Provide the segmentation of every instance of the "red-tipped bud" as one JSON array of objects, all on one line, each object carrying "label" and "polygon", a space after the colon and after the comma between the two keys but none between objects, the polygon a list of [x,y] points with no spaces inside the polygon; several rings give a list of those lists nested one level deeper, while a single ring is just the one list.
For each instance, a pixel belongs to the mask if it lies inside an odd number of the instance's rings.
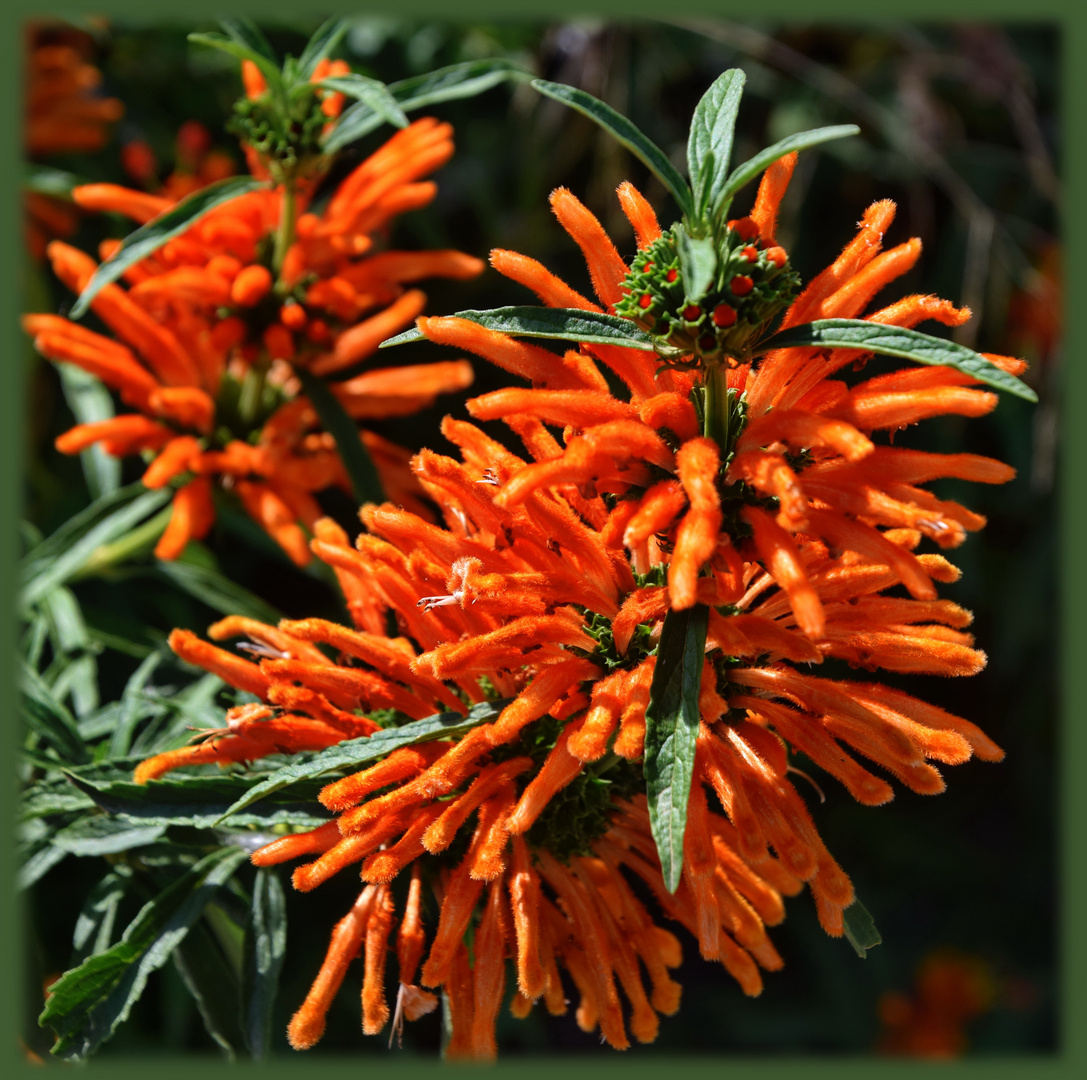
[{"label": "red-tipped bud", "polygon": [[638,301],[639,305],[643,310],[649,308],[653,302],[653,297],[648,293],[641,295]]},{"label": "red-tipped bud", "polygon": [[240,306],[249,307],[256,305],[268,294],[272,287],[272,277],[270,271],[262,265],[251,265],[242,270],[234,280],[231,291],[231,296],[234,302]]},{"label": "red-tipped bud", "polygon": [[738,275],[731,280],[730,285],[730,290],[735,296],[740,297],[746,296],[752,291],[754,283],[752,279],[745,275]]},{"label": "red-tipped bud", "polygon": [[742,249],[741,253],[746,260],[750,262],[756,260],[758,256],[758,251],[756,247],[751,245],[747,245]]},{"label": "red-tipped bud", "polygon": [[675,282],[678,276],[678,271],[674,268],[669,269],[666,275],[666,280],[670,283]]},{"label": "red-tipped bud", "polygon": [[699,319],[703,313],[700,305],[692,304],[685,307],[683,311],[683,317],[688,321],[695,321]]},{"label": "red-tipped bud", "polygon": [[765,253],[768,260],[780,268],[784,266],[788,260],[787,252],[780,246],[775,246],[768,249]]},{"label": "red-tipped bud", "polygon": [[737,315],[734,309],[727,304],[722,303],[716,306],[713,312],[712,317],[715,326],[722,328],[726,328],[735,324],[737,320]]},{"label": "red-tipped bud", "polygon": [[304,330],[308,322],[305,310],[301,305],[292,302],[281,307],[279,315],[281,321],[285,326],[294,331]]},{"label": "red-tipped bud", "polygon": [[743,217],[745,218],[731,220],[727,224],[729,229],[733,230],[742,240],[747,241],[755,240],[759,235],[759,229],[757,224],[751,217]]}]

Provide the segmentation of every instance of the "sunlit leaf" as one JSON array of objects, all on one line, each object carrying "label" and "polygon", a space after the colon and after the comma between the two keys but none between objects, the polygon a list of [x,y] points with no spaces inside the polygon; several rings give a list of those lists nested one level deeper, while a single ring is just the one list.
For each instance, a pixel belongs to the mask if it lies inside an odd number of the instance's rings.
[{"label": "sunlit leaf", "polygon": [[681,278],[687,299],[697,304],[705,295],[713,282],[717,267],[717,257],[716,248],[712,237],[692,237],[682,225],[677,223],[673,228],[673,234],[675,238]]},{"label": "sunlit leaf", "polygon": [[699,699],[708,623],[708,608],[701,603],[685,610],[670,610],[665,618],[646,711],[646,722],[644,770],[651,828],[661,863],[663,880],[670,893],[675,892],[681,881],[684,837],[700,718]]},{"label": "sunlit leaf", "polygon": [[126,237],[117,251],[99,267],[79,296],[70,313],[72,320],[81,317],[89,308],[94,298],[102,288],[120,278],[127,269],[152,254],[174,237],[186,231],[198,220],[214,209],[244,194],[267,187],[266,183],[249,176],[240,176],[216,181],[194,192]]},{"label": "sunlit leaf", "polygon": [[[695,189],[695,207],[713,206],[717,202],[725,183],[731,157],[735,125],[746,77],[741,69],[730,69],[719,76],[706,92],[696,107],[689,132],[687,152],[689,177]],[[707,170],[703,167],[708,157],[712,157],[712,168]]]},{"label": "sunlit leaf", "polygon": [[495,720],[511,699],[503,699],[495,702],[485,702],[472,707],[466,715],[455,712],[443,712],[399,727],[380,730],[369,736],[346,741],[278,770],[266,780],[251,789],[222,815],[222,821],[271,794],[295,783],[341,769],[357,770],[359,766],[379,758],[398,748],[439,738],[448,738],[465,733],[481,724]]},{"label": "sunlit leaf", "polygon": [[761,343],[760,349],[766,351],[779,348],[798,346],[816,346],[822,348],[851,348],[907,360],[921,364],[951,367],[981,382],[1035,403],[1038,397],[1031,388],[978,353],[960,344],[907,329],[864,320],[846,319],[828,319],[791,327]]},{"label": "sunlit leaf", "polygon": [[[650,351],[654,349],[652,339],[629,320],[617,316],[577,309],[512,306],[484,311],[466,310],[457,312],[452,316],[474,322],[488,329],[515,336],[605,344]],[[415,328],[381,342],[380,348],[384,348],[426,339],[423,334]]]},{"label": "sunlit leaf", "polygon": [[309,79],[320,61],[328,57],[349,29],[349,21],[341,18],[331,18],[321,25],[308,42],[298,62],[300,74],[304,78]]},{"label": "sunlit leaf", "polygon": [[[388,85],[388,91],[401,109],[407,112],[448,101],[474,96],[506,81],[523,81],[531,78],[531,74],[520,69],[506,59],[472,61],[443,68]],[[345,110],[324,142],[326,152],[335,152],[380,127],[384,120],[363,100]]]},{"label": "sunlit leaf", "polygon": [[713,205],[713,211],[718,212],[723,205],[727,203],[745,186],[780,158],[795,151],[803,150],[828,141],[859,134],[860,130],[856,125],[835,125],[802,132],[786,137],[739,166],[731,174],[721,189],[717,201]]},{"label": "sunlit leaf", "polygon": [[390,91],[387,85],[379,81],[355,74],[330,77],[322,80],[319,85],[323,88],[339,92],[364,103],[378,116],[388,123],[401,128],[408,126],[409,121],[402,108]]},{"label": "sunlit leaf", "polygon": [[541,93],[563,103],[587,116],[606,130],[645,164],[672,194],[682,212],[689,217],[693,209],[691,193],[683,178],[664,152],[646,136],[628,119],[598,99],[584,91],[562,84],[536,79],[530,84]]}]

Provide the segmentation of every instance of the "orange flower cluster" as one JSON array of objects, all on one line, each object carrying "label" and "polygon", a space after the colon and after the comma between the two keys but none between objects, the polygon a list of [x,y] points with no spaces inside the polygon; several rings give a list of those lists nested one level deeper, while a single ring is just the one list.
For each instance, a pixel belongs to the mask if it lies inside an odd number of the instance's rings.
[{"label": "orange flower cluster", "polygon": [[[142,479],[149,488],[180,481],[171,521],[155,552],[160,558],[177,558],[190,538],[202,538],[213,524],[212,478],[234,489],[249,514],[301,565],[310,559],[306,534],[321,513],[313,494],[331,486],[350,487],[331,435],[320,430],[316,411],[300,391],[292,370],[300,366],[321,377],[337,374],[369,358],[380,341],[409,323],[422,310],[426,295],[405,285],[427,276],[467,278],[481,272],[481,261],[455,251],[378,251],[380,236],[396,216],[432,201],[437,185],[423,178],[448,160],[453,150],[451,127],[432,119],[420,119],[397,134],[345,178],[321,212],[307,210],[305,192],[299,192],[294,237],[276,274],[269,257],[289,196],[282,186],[248,193],[217,207],[124,274],[128,289],[117,283],[102,288],[90,307],[116,336],[93,332],[57,315],[32,315],[23,320],[39,351],[52,361],[74,363],[97,376],[137,412],[71,429],[56,441],[61,452],[76,453],[97,442],[114,457],[142,453],[152,459]],[[359,421],[408,415],[430,404],[438,394],[461,389],[471,383],[471,367],[463,360],[368,371],[331,386],[348,415]],[[173,207],[176,198],[101,184],[76,188],[75,200],[85,208],[123,213],[142,225]],[[419,507],[405,451],[373,433],[361,432],[388,494],[404,504]],[[97,269],[93,258],[56,241],[48,249],[56,274],[77,294]],[[103,244],[104,259],[118,250],[118,241]]]},{"label": "orange flower cluster", "polygon": [[[24,126],[24,145],[28,157],[37,158],[57,154],[99,151],[107,140],[110,125],[121,117],[124,105],[118,100],[96,94],[102,80],[101,72],[84,57],[87,36],[70,28],[34,23],[28,29]],[[28,192],[25,198],[27,244],[33,258],[42,259],[50,238],[72,236],[77,226],[77,210],[69,202],[38,192]]]},{"label": "orange flower cluster", "polygon": [[914,995],[891,991],[881,996],[878,1010],[884,1028],[875,1049],[884,1054],[941,1060],[961,1057],[969,1045],[965,1030],[968,1024],[993,1006],[997,990],[993,974],[982,959],[950,950],[941,950],[929,954],[917,970]]},{"label": "orange flower cluster", "polygon": [[[506,956],[516,961],[516,1016],[540,998],[551,1012],[563,1011],[562,967],[580,992],[577,1021],[618,1048],[655,1038],[659,1016],[677,1009],[679,945],[631,891],[628,874],[645,881],[664,913],[694,934],[703,957],[719,960],[750,995],[781,962],[764,929],[783,918],[782,898],[809,884],[823,928],[838,936],[854,892],[790,779],[789,749],[805,754],[865,805],[887,802],[893,789],[852,755],[868,758],[916,792],[936,793],[945,786],[932,761],[998,760],[1003,752],[970,722],[880,683],[820,678],[807,669],[831,656],[858,668],[941,675],[971,675],[986,662],[967,631],[970,613],[936,596],[934,584],[959,576],[943,554],[915,552],[925,537],[951,548],[983,519],[919,487],[937,476],[1006,482],[1013,471],[990,459],[877,446],[871,436],[939,414],[981,415],[996,399],[951,368],[907,369],[851,385],[830,377],[860,358],[855,350],[784,349],[726,370],[732,410],[728,445],[702,434],[696,404],[701,371],[692,364],[659,368],[654,356],[638,350],[590,343],[561,357],[464,319],[419,319],[428,338],[475,352],[533,383],[469,401],[475,418],[504,420],[528,449],[523,459],[469,423],[446,419],[442,433],[461,450],[462,461],[423,450],[412,463],[420,484],[443,511],[444,527],[390,505],[363,508],[364,533],[353,548],[337,525],[316,522],[313,549],[338,575],[355,628],[310,618],[269,626],[233,617],[211,628],[215,640],[247,635],[263,658],[253,662],[178,630],[171,640],[177,654],[261,698],[199,744],[155,756],[136,771],[141,782],[182,766],[312,750],[364,734],[375,709],[414,719],[488,700],[510,698],[498,717],[453,740],[417,743],[324,788],[320,801],[338,817],[314,831],[280,838],[253,854],[258,866],[314,855],[292,878],[303,891],[358,863],[365,887],[352,911],[336,926],[325,962],[288,1032],[296,1048],[312,1046],[352,957],[363,950],[363,1030],[376,1033],[388,1019],[384,970],[397,875],[412,867],[397,938],[400,1018],[434,1007],[428,988],[444,987],[453,1017],[449,1055],[491,1059]],[[668,892],[650,828],[642,769],[649,701],[664,616],[699,604],[709,609],[680,887]],[[837,261],[811,282],[785,315],[785,324],[862,312],[877,291],[917,260],[917,241],[879,253],[894,205],[877,202]],[[600,307],[522,255],[495,251],[492,264],[555,307],[614,311],[628,268],[595,219],[569,192],[551,197],[558,219],[584,251]],[[775,248],[772,224],[793,163],[787,161],[765,177],[751,218],[735,224],[755,252]],[[903,327],[932,317],[953,325],[967,314],[931,297],[910,297],[868,318]],[[651,208],[629,184],[618,192],[642,249],[661,234]],[[441,904],[436,927],[421,925],[420,892],[425,878]],[[629,395],[613,395],[598,363],[619,376]],[[1018,361],[989,357],[1014,373]]]}]

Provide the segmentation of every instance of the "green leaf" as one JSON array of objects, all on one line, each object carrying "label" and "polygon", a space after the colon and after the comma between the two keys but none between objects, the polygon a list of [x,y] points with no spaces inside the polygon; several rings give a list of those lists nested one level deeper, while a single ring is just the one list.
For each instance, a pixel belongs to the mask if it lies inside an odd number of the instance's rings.
[{"label": "green leaf", "polygon": [[[531,75],[504,59],[471,61],[450,66],[388,85],[389,93],[405,112],[452,100],[471,97],[506,81],[531,79]],[[326,152],[335,152],[381,126],[383,119],[363,100],[344,111],[324,143]]]},{"label": "green leaf", "polygon": [[277,60],[262,32],[249,19],[226,19],[220,21],[227,35],[212,32],[188,34],[188,41],[205,45],[227,52],[241,60],[249,60],[257,65],[264,76],[269,89],[275,97],[282,97],[284,90],[283,77]]},{"label": "green leaf", "polygon": [[[107,813],[124,819],[130,827],[134,823],[148,827],[185,826],[199,828],[210,828],[229,813],[234,805],[267,779],[267,774],[193,776],[176,773],[167,778],[136,784],[130,774],[120,779],[101,779],[69,772],[66,776],[76,789]],[[232,816],[231,826],[269,829],[282,824],[297,828],[316,828],[332,819],[316,799],[323,782],[305,781],[291,787],[291,795],[267,798],[258,809]]]},{"label": "green leaf", "polygon": [[357,74],[325,78],[318,85],[322,88],[340,92],[366,104],[374,113],[385,121],[402,128],[408,126],[409,121],[400,105],[385,83]]},{"label": "green leaf", "polygon": [[218,571],[191,563],[159,560],[150,572],[155,577],[166,580],[220,613],[243,615],[275,626],[283,617],[282,613],[248,590],[230,580]]},{"label": "green leaf", "polygon": [[80,818],[75,822],[57,831],[53,838],[54,847],[77,856],[99,856],[113,854],[150,844],[161,837],[165,830],[165,826],[132,823],[95,812]]},{"label": "green leaf", "polygon": [[[735,125],[746,77],[741,69],[730,69],[718,77],[705,93],[695,109],[690,128],[687,151],[689,177],[695,188],[695,206],[700,207],[715,205],[724,187],[731,156]],[[712,170],[706,175],[703,165],[709,154],[713,157]]]},{"label": "green leaf", "polygon": [[1035,403],[1038,397],[1031,388],[981,355],[962,345],[912,330],[863,320],[849,319],[828,319],[791,327],[760,343],[760,351],[797,346],[814,346],[822,348],[850,348],[899,358],[922,364],[951,367],[981,382]]},{"label": "green leaf", "polygon": [[154,670],[165,658],[162,653],[152,653],[140,663],[137,669],[128,680],[121,697],[121,710],[110,738],[109,757],[121,757],[129,752],[136,726],[146,715],[146,703],[142,698],[141,693]]},{"label": "green leaf", "polygon": [[103,952],[109,948],[120,903],[132,884],[132,869],[125,864],[119,862],[101,879],[88,896],[79,914],[73,934],[72,964],[79,965],[91,955]]},{"label": "green leaf", "polygon": [[853,903],[843,910],[844,933],[861,960],[866,958],[867,950],[881,943],[882,938],[870,914],[859,900],[854,899]]},{"label": "green leaf", "polygon": [[859,134],[860,130],[856,125],[838,125],[814,129],[789,136],[779,141],[736,168],[729,177],[721,189],[717,200],[712,206],[712,212],[716,216],[738,191],[781,157],[828,141]]},{"label": "green leaf", "polygon": [[308,42],[298,62],[300,73],[303,78],[309,79],[320,61],[326,58],[338,44],[349,28],[349,22],[341,18],[332,18],[321,25]]},{"label": "green leaf", "polygon": [[246,928],[242,990],[242,1025],[246,1044],[256,1061],[265,1060],[271,1048],[273,1009],[277,995],[279,979],[285,956],[287,930],[285,900],[282,885],[275,871],[267,868],[259,868],[255,877],[249,923]]},{"label": "green leaf", "polygon": [[[65,400],[77,421],[82,424],[109,419],[115,415],[113,400],[108,390],[100,380],[72,364],[59,364],[57,368]],[[100,444],[96,443],[80,453],[80,459],[87,486],[92,498],[96,499],[120,488],[121,460],[105,453]]]},{"label": "green leaf", "polygon": [[277,62],[277,57],[263,33],[253,21],[244,17],[220,18],[220,24],[225,32],[232,40],[273,63]]},{"label": "green leaf", "polygon": [[651,827],[661,863],[665,885],[672,894],[678,888],[682,875],[683,845],[700,719],[699,698],[708,623],[708,606],[697,604],[687,610],[669,610],[663,625],[646,714],[644,771]]},{"label": "green leaf", "polygon": [[81,719],[99,707],[99,697],[97,663],[92,650],[92,642],[74,594],[67,588],[59,585],[44,596],[41,605],[50,626],[54,655],[65,663],[64,669],[53,682],[51,688],[54,696],[61,701],[70,693],[76,715]]},{"label": "green leaf", "polygon": [[225,1051],[228,1060],[233,1061],[243,1044],[238,1005],[239,1001],[239,984],[236,974],[224,956],[216,937],[208,927],[208,914],[215,905],[209,904],[204,917],[194,924],[188,933],[175,949],[172,958],[174,965],[194,1000],[209,1036]]},{"label": "green leaf", "polygon": [[361,438],[358,426],[350,417],[326,382],[302,368],[296,368],[294,373],[301,383],[303,391],[314,407],[326,431],[333,436],[341,459],[351,481],[354,497],[360,504],[385,502],[385,494],[377,470]]},{"label": "green leaf", "polygon": [[672,194],[684,215],[690,217],[693,209],[692,194],[683,178],[664,152],[658,147],[629,120],[600,100],[581,90],[562,84],[536,79],[530,84],[539,92],[563,103],[587,116],[606,130],[645,164]]},{"label": "green leaf", "polygon": [[700,302],[710,288],[717,270],[717,259],[716,248],[712,237],[692,237],[681,224],[676,223],[672,230],[675,238],[680,267],[680,272],[687,299],[694,303]]},{"label": "green leaf", "polygon": [[261,799],[290,785],[340,769],[356,770],[362,765],[375,760],[400,747],[463,734],[481,724],[495,720],[512,699],[477,704],[465,715],[455,712],[443,712],[399,727],[380,730],[369,736],[343,742],[318,753],[303,761],[298,761],[276,771],[266,780],[251,789],[222,815],[220,821],[230,817]]},{"label": "green leaf", "polygon": [[[130,528],[140,517],[148,515],[165,503],[172,496],[170,491],[151,492],[138,482],[103,496],[88,507],[68,520],[52,534],[29,551],[19,563],[19,579],[23,586],[22,607],[28,608],[53,587],[73,574],[99,545],[107,543]],[[78,565],[68,568],[64,560],[73,561]],[[58,574],[57,565],[64,565],[64,571]],[[131,509],[136,503],[141,507],[138,511]],[[78,550],[78,558],[72,555]]]},{"label": "green leaf", "polygon": [[[513,306],[483,311],[467,310],[454,313],[454,317],[466,319],[489,329],[516,336],[614,345],[622,347],[653,351],[654,347],[652,339],[629,320],[617,316],[583,310],[524,306]],[[379,349],[422,340],[425,336],[415,328],[381,342]]]},{"label": "green leaf", "polygon": [[45,874],[68,855],[66,851],[53,845],[49,839],[38,839],[30,845],[29,853],[22,860],[16,875],[15,885],[17,890],[25,890],[42,878]]},{"label": "green leaf", "polygon": [[89,753],[79,733],[75,720],[65,706],[56,697],[38,674],[20,659],[21,712],[29,728],[48,742],[65,761],[76,764],[89,761]]},{"label": "green leaf", "polygon": [[266,183],[249,176],[227,178],[210,184],[191,194],[126,237],[117,252],[99,267],[79,296],[70,313],[70,318],[77,319],[87,311],[95,297],[102,288],[118,279],[131,266],[152,254],[174,237],[186,231],[199,219],[217,207],[244,194],[267,187]]},{"label": "green leaf", "polygon": [[87,182],[83,178],[62,170],[42,165],[28,165],[24,180],[24,189],[29,192],[72,201],[71,193],[73,188]]},{"label": "green leaf", "polygon": [[237,848],[222,848],[206,856],[158,896],[144,906],[118,943],[62,975],[54,985],[38,1023],[52,1027],[58,1037],[52,1053],[64,1059],[85,1058],[111,1037],[141,995],[150,974],[164,965],[220,886],[230,878],[247,855]]},{"label": "green leaf", "polygon": [[86,810],[94,806],[94,802],[87,795],[75,790],[63,775],[58,776],[54,773],[41,779],[35,784],[22,792],[16,821],[21,822],[40,817],[46,817]]}]

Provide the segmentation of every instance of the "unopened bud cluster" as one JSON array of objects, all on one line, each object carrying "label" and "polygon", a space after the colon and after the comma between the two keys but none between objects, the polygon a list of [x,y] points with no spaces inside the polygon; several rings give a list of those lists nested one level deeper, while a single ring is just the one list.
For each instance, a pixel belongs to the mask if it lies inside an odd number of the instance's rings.
[{"label": "unopened bud cluster", "polygon": [[287,177],[323,171],[320,137],[330,118],[322,111],[321,102],[315,94],[306,93],[290,106],[289,112],[268,92],[255,99],[241,98],[234,104],[234,114],[226,127],[258,153],[276,181],[281,182]]},{"label": "unopened bud cluster", "polygon": [[786,252],[779,246],[763,247],[755,224],[749,217],[729,222],[719,242],[715,275],[705,296],[694,298],[686,290],[674,235],[666,230],[655,242],[638,252],[622,285],[626,295],[616,306],[616,313],[633,321],[658,341],[658,349],[663,357],[690,356],[698,360],[708,357],[741,359],[772,318],[787,306],[800,290],[800,277],[790,266]]}]

